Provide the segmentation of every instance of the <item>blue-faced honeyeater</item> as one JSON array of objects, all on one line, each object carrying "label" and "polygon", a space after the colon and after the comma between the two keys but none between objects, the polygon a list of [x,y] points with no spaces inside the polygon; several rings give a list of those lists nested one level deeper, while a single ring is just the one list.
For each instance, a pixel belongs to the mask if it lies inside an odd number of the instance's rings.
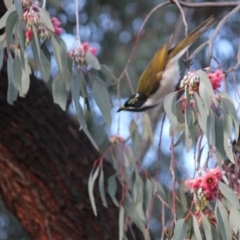
[{"label": "blue-faced honeyeater", "polygon": [[180,76],[178,61],[187,50],[191,44],[201,36],[212,25],[214,21],[214,17],[212,16],[205,21],[189,34],[185,37],[174,47],[170,49],[171,39],[165,44],[159,48],[146,68],[141,75],[138,83],[136,93],[131,96],[124,104],[125,105],[118,109],[118,112],[123,110],[128,111],[140,112],[154,107],[159,104],[163,104],[164,98],[170,93],[174,91],[177,83],[178,83]]}]

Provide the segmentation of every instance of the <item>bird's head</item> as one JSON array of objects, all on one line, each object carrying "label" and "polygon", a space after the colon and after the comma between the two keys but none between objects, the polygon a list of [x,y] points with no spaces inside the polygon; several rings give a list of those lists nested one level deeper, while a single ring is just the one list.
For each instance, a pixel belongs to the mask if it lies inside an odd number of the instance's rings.
[{"label": "bird's head", "polygon": [[154,106],[150,106],[146,105],[147,99],[147,98],[144,94],[140,93],[135,93],[125,102],[123,106],[119,108],[117,112],[124,111],[140,112],[148,109],[153,107]]}]

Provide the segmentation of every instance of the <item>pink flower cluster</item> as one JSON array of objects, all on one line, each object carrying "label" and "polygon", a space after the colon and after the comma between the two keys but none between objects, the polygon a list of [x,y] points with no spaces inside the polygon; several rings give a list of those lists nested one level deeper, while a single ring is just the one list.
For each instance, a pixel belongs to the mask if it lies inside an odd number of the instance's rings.
[{"label": "pink flower cluster", "polygon": [[220,87],[221,87],[221,83],[225,76],[223,72],[221,71],[223,70],[217,69],[215,72],[211,73],[207,73],[208,76],[211,82],[213,89],[215,90]]},{"label": "pink flower cluster", "polygon": [[[24,0],[26,1],[22,1],[23,5],[23,9],[24,13],[23,14],[23,18],[26,23],[25,37],[26,37],[25,41],[25,45],[28,45],[32,39],[32,27],[35,27],[37,32],[38,36],[43,39],[47,39],[50,38],[51,34],[52,34],[50,30],[48,29],[44,23],[44,21],[40,18],[39,14],[39,10],[38,1],[34,1]],[[60,26],[61,24],[59,20],[55,17],[54,16],[51,20],[52,23],[54,28],[54,33],[58,35],[62,34],[62,29]]]},{"label": "pink flower cluster", "polygon": [[75,62],[80,65],[87,65],[85,60],[85,56],[87,52],[89,52],[94,55],[96,55],[97,51],[97,48],[95,47],[90,47],[88,42],[86,42],[77,47],[72,48],[68,53],[68,57],[69,57]]},{"label": "pink flower cluster", "polygon": [[52,17],[54,18],[51,18],[51,21],[53,25],[55,32],[56,35],[60,35],[62,33],[63,29],[60,27],[61,23],[56,17]]},{"label": "pink flower cluster", "polygon": [[221,180],[222,176],[222,173],[220,169],[219,168],[215,168],[207,172],[205,176],[196,178],[192,180],[187,180],[185,183],[188,188],[192,191],[195,191],[201,188],[207,199],[208,200],[212,200],[216,193],[219,180]]}]

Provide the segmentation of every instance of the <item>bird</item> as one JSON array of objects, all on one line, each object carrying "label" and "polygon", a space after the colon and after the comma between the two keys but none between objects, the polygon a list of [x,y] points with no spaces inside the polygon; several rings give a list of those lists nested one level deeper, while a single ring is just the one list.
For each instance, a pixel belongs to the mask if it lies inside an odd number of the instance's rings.
[{"label": "bird", "polygon": [[124,111],[141,112],[157,106],[157,105],[162,104],[165,98],[169,93],[174,92],[176,86],[180,78],[180,71],[178,63],[179,60],[187,50],[193,42],[197,40],[200,36],[212,26],[215,21],[215,17],[211,16],[185,37],[177,44],[172,48],[170,48],[171,42],[171,36],[169,39],[164,45],[157,50],[152,59],[146,68],[141,75],[139,79],[136,91],[117,111],[117,112]]}]

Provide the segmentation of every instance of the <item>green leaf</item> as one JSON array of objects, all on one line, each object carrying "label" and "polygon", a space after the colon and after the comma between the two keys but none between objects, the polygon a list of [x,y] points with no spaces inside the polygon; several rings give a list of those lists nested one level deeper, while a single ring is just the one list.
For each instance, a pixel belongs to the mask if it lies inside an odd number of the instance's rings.
[{"label": "green leaf", "polygon": [[50,15],[49,14],[45,9],[39,8],[39,14],[40,18],[45,25],[46,23],[46,27],[51,31],[54,33],[55,31],[54,27],[50,18]]},{"label": "green leaf", "polygon": [[88,183],[88,191],[90,199],[90,202],[95,216],[97,216],[96,204],[95,203],[94,196],[93,192],[94,186],[95,181],[99,173],[100,167],[98,166],[93,174],[94,169],[91,171]]},{"label": "green leaf", "polygon": [[222,205],[221,201],[217,200],[215,212],[216,218],[217,216],[217,221],[219,225],[219,229],[222,235],[222,238],[225,239],[231,239],[231,234],[227,211],[223,204]]},{"label": "green leaf", "polygon": [[151,181],[147,178],[146,177],[145,188],[145,192],[144,190],[145,194],[144,193],[145,197],[145,215],[147,219],[149,216],[149,212],[151,207],[153,194],[153,185]]},{"label": "green leaf", "polygon": [[142,200],[143,196],[143,182],[141,178],[138,173],[136,173],[135,178],[135,180],[133,184],[133,199],[134,203],[136,203]]},{"label": "green leaf", "polygon": [[58,72],[58,73],[54,79],[53,78],[52,87],[52,92],[54,103],[58,104],[62,109],[63,110],[65,111],[66,109],[67,93],[65,84],[65,80],[60,72]]},{"label": "green leaf", "polygon": [[235,132],[235,137],[238,138],[239,134],[239,126],[237,113],[231,98],[230,97],[227,93],[223,93],[223,92],[219,94],[221,101],[222,104],[225,112],[229,114],[232,118],[234,124]]},{"label": "green leaf", "polygon": [[142,127],[143,131],[142,136],[143,140],[147,140],[146,141],[149,139],[153,145],[154,138],[153,136],[153,132],[152,130],[150,118],[148,114],[148,113],[143,112],[145,113],[142,114]]},{"label": "green leaf", "polygon": [[186,191],[186,187],[185,182],[181,182],[180,185],[179,192],[180,190],[180,195],[181,203],[183,210],[183,212],[187,212],[188,210],[188,205],[185,193]]},{"label": "green leaf", "polygon": [[100,172],[99,183],[98,181],[99,185],[100,197],[101,197],[102,203],[104,207],[107,207],[107,203],[105,194],[104,183],[104,172],[102,168]]},{"label": "green leaf", "polygon": [[113,75],[110,69],[105,65],[101,64],[101,68],[99,72],[100,77],[108,83],[110,84],[114,82],[117,82],[117,78]]},{"label": "green leaf", "polygon": [[215,134],[217,140],[219,140],[215,142],[216,146],[215,144],[217,150],[223,158],[227,155],[226,154],[224,148],[223,139],[224,141],[223,131],[224,133],[223,127],[223,123],[220,118],[216,116],[215,119]]},{"label": "green leaf", "polygon": [[14,4],[12,5],[11,5],[0,20],[0,29],[4,28],[6,25],[7,20],[9,15],[14,11],[17,13],[16,10],[16,8]]},{"label": "green leaf", "polygon": [[21,87],[22,73],[22,64],[18,55],[14,58],[12,66],[12,74],[13,80],[15,87],[19,90],[17,91],[21,91]]},{"label": "green leaf", "polygon": [[196,237],[197,240],[202,240],[202,237],[200,231],[198,222],[195,216],[192,214],[193,224],[194,233]]},{"label": "green leaf", "polygon": [[176,223],[174,230],[173,240],[184,240],[187,234],[187,227],[186,222],[184,218],[177,220]]},{"label": "green leaf", "polygon": [[7,48],[9,52],[10,50],[10,46],[13,42],[13,30],[16,24],[18,19],[18,15],[16,11],[12,11],[8,16],[6,22],[5,30],[6,32],[6,38]]},{"label": "green leaf", "polygon": [[126,196],[124,200],[124,208],[129,217],[130,217],[135,224],[138,228],[138,229],[142,231],[143,235],[145,235],[146,231],[145,224],[144,226],[144,221],[142,220],[141,219],[138,214],[135,208],[134,204],[130,198],[131,197]]},{"label": "green leaf", "polygon": [[207,117],[209,110],[206,110],[204,103],[200,97],[199,97],[198,93],[194,92],[194,97],[196,105],[196,106],[198,113],[198,118],[197,116],[198,122],[202,130],[205,134],[206,136],[207,134]]},{"label": "green leaf", "polygon": [[119,240],[123,240],[124,238],[124,209],[122,205],[119,209]]},{"label": "green leaf", "polygon": [[169,119],[171,126],[175,132],[176,130],[177,125],[176,108],[176,93],[174,92],[169,94],[165,97],[164,102],[164,109]]},{"label": "green leaf", "polygon": [[8,81],[8,85],[7,98],[7,102],[12,105],[13,105],[13,102],[17,99],[18,93],[18,91],[14,84],[13,80],[12,71],[12,59],[10,56],[7,61],[7,65]]},{"label": "green leaf", "polygon": [[185,133],[183,132],[182,132],[179,137],[177,141],[175,142],[174,147],[177,147],[179,144],[183,142]]},{"label": "green leaf", "polygon": [[231,206],[229,210],[230,210],[229,219],[229,223],[231,228],[234,233],[235,231],[235,234],[237,234],[239,230],[240,214],[239,210],[232,206]]},{"label": "green leaf", "polygon": [[202,225],[204,232],[206,240],[210,240],[214,239],[212,237],[211,226],[208,220],[205,215],[201,212]]},{"label": "green leaf", "polygon": [[209,115],[207,118],[207,131],[206,135],[208,140],[208,143],[214,146],[215,146],[216,142],[215,125],[215,115],[212,110],[210,110]]},{"label": "green leaf", "polygon": [[18,35],[17,33],[19,39],[21,50],[22,51],[24,51],[25,47],[25,36],[24,32],[25,26],[26,25],[24,21],[23,20],[19,20],[17,24],[17,31]]},{"label": "green leaf", "polygon": [[238,198],[232,189],[222,182],[220,181],[218,184],[219,189],[226,199],[228,199],[231,204],[237,209],[240,209],[239,201]]},{"label": "green leaf", "polygon": [[21,87],[22,93],[23,91],[23,96],[26,95],[29,89],[30,83],[30,79],[31,69],[28,63],[28,61],[26,53],[24,53],[22,58],[21,57],[22,67],[22,72]]},{"label": "green leaf", "polygon": [[78,66],[74,65],[75,72],[75,76],[72,78],[72,82],[71,91],[74,104],[79,123],[80,123],[81,127],[95,148],[98,150],[98,147],[96,143],[89,132],[87,127],[83,112],[82,108],[79,102],[80,94],[79,96],[80,90],[80,82],[78,77],[76,77],[77,71],[77,67]]},{"label": "green leaf", "polygon": [[20,0],[15,0],[14,3],[19,17],[22,18],[23,16],[22,1]]},{"label": "green leaf", "polygon": [[91,52],[87,51],[85,55],[85,60],[87,63],[87,64],[91,65],[91,67],[97,70],[100,70],[101,69],[101,65],[100,65],[98,60]]},{"label": "green leaf", "polygon": [[78,77],[79,77],[80,85],[81,85],[80,90],[81,95],[83,98],[87,98],[88,96],[87,91],[86,84],[84,76],[81,72],[79,72]]},{"label": "green leaf", "polygon": [[67,50],[65,42],[58,36],[56,35],[51,35],[51,40],[52,42],[54,55],[57,61],[58,65],[58,66],[61,72],[65,71],[64,70],[67,66]]},{"label": "green leaf", "polygon": [[[42,69],[41,74],[44,81],[47,82],[50,78],[51,59],[51,54],[48,49],[47,46],[46,40],[41,46],[40,55],[40,56],[42,63]],[[65,70],[63,73],[64,75],[66,71],[68,71],[69,70]],[[70,85],[69,83],[69,87],[70,89]]]},{"label": "green leaf", "polygon": [[118,207],[119,207],[119,204],[117,200],[115,194],[116,196],[117,186],[116,177],[117,176],[113,175],[112,176],[108,178],[107,183],[108,181],[108,192],[114,204]]},{"label": "green leaf", "polygon": [[200,82],[199,89],[200,96],[203,100],[205,104],[206,109],[210,108],[210,99],[211,99],[213,103],[217,106],[217,102],[210,80],[207,75],[206,72],[202,71],[203,70],[198,70],[197,73],[200,78]]},{"label": "green leaf", "polygon": [[108,125],[109,126],[111,126],[112,119],[111,115],[111,111],[112,107],[111,100],[108,92],[105,86],[101,83],[95,78],[94,78],[92,90],[92,93],[96,103],[100,110],[102,114],[104,119]]},{"label": "green leaf", "polygon": [[141,142],[142,138],[141,137],[138,129],[138,125],[136,123],[134,119],[132,119],[130,123],[130,125],[129,129],[132,142],[132,148],[135,154],[138,154],[141,150]]}]

